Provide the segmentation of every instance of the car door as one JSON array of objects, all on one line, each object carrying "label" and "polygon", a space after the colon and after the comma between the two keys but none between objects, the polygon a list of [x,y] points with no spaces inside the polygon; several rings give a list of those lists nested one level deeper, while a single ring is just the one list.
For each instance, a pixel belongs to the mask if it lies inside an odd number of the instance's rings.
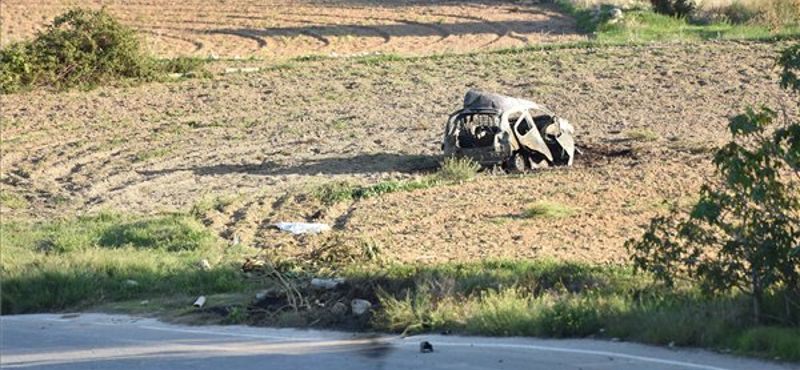
[{"label": "car door", "polygon": [[514,112],[508,115],[509,122],[516,138],[521,147],[525,148],[526,150],[540,153],[546,157],[551,163],[553,158],[550,150],[536,127],[532,118],[528,112],[523,110]]}]

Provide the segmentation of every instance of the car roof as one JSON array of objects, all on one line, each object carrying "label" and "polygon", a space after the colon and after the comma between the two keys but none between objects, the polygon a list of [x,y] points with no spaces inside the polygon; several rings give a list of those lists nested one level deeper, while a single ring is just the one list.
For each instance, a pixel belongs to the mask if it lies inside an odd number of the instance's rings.
[{"label": "car roof", "polygon": [[532,109],[541,110],[550,113],[547,108],[539,104],[527,100],[515,98],[493,93],[489,93],[471,89],[465,94],[463,110],[478,111],[496,111],[499,115],[506,111],[517,110],[523,110]]}]

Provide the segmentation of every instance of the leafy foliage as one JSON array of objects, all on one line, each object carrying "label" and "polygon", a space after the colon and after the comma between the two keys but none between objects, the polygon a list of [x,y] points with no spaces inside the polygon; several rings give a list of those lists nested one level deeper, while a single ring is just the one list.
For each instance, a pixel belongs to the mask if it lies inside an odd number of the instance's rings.
[{"label": "leafy foliage", "polygon": [[800,93],[800,45],[795,45],[788,48],[782,52],[780,58],[779,56],[778,64],[783,66],[783,71],[781,75],[781,86],[785,88],[793,90]]},{"label": "leafy foliage", "polygon": [[85,84],[96,84],[116,77],[139,78],[151,78],[154,71],[151,60],[141,50],[133,30],[123,26],[104,10],[95,11],[79,9],[75,9],[55,18],[32,42],[15,44],[0,53],[0,63],[4,77],[0,82],[2,92],[12,92],[26,86],[51,86],[58,89]]},{"label": "leafy foliage", "polygon": [[[798,147],[800,140],[800,123],[778,122],[777,112],[763,106],[759,109],[750,109],[730,120],[729,129],[733,137],[732,141],[718,150],[713,161],[720,178],[701,187],[700,199],[686,219],[680,220],[677,212],[653,219],[642,239],[629,241],[625,244],[633,253],[632,259],[637,269],[652,272],[659,279],[672,286],[678,277],[687,277],[699,280],[701,288],[708,293],[725,292],[736,288],[753,296],[754,315],[757,321],[761,319],[763,295],[770,289],[778,289],[784,293],[786,306],[783,321],[800,323],[798,312],[800,292],[800,227],[800,195],[797,191],[798,168]],[[784,52],[779,62],[784,66],[782,85],[798,90],[796,76],[800,48],[794,47]],[[769,129],[776,124],[780,125],[770,134]]]},{"label": "leafy foliage", "polygon": [[655,12],[663,14],[682,18],[690,15],[695,10],[696,6],[695,2],[692,0],[650,0],[651,3]]},{"label": "leafy foliage", "polygon": [[122,79],[141,81],[151,80],[163,72],[186,73],[200,68],[202,60],[183,58],[157,63],[142,49],[134,30],[123,25],[103,9],[97,10],[73,9],[59,16],[31,41],[12,44],[0,51],[0,93],[13,93],[27,88],[43,86],[58,89],[65,89],[78,86],[90,87]]}]

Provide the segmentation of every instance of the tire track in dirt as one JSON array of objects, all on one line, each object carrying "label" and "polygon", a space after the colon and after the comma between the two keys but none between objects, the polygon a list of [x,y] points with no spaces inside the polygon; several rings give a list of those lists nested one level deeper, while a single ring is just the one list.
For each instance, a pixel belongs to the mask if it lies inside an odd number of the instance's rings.
[{"label": "tire track in dirt", "polygon": [[[414,21],[399,19],[395,21],[402,23],[416,26],[421,28],[425,28],[433,30],[435,32],[440,34],[439,39],[433,43],[440,43],[444,41],[453,35],[444,27],[433,24],[430,24]],[[372,19],[376,19],[380,20],[380,18],[369,18]]]},{"label": "tire track in dirt", "polygon": [[[520,10],[520,4],[502,1],[495,6],[480,6],[472,4],[452,3],[432,4],[401,0],[397,5],[406,8],[387,8],[378,3],[374,7],[367,4],[352,6],[341,4],[296,3],[279,0],[270,0],[267,4],[242,0],[194,2],[167,5],[147,0],[124,3],[115,1],[105,4],[110,12],[148,37],[160,41],[152,49],[159,57],[196,56],[209,50],[220,56],[249,55],[278,59],[295,57],[321,51],[345,55],[358,54],[367,51],[420,54],[430,53],[471,51],[489,46],[513,46],[512,42],[500,43],[504,38],[527,45],[533,40],[571,40],[581,37],[574,33],[574,26],[555,21],[565,32],[552,34],[535,30],[530,31],[543,37],[530,36],[528,29],[521,34],[516,33],[512,22],[523,22],[530,17]],[[15,22],[3,22],[2,30],[14,30],[21,36],[32,36],[32,30],[40,28],[45,21],[70,6],[85,5],[96,8],[96,2],[89,0],[55,0],[37,7],[37,17],[29,17],[18,4],[11,4],[9,14],[23,14],[27,17],[11,17]],[[543,11],[536,12],[538,5],[531,5],[536,22],[545,22],[551,14]],[[450,24],[438,24],[442,19],[455,20]],[[494,35],[492,39],[484,41],[486,34]],[[190,43],[191,49],[181,44]],[[442,18],[433,21],[432,16]],[[480,12],[481,16],[470,15]]]},{"label": "tire track in dirt", "polygon": [[[309,250],[302,240],[273,230],[277,221],[308,221],[320,208],[326,211],[320,221],[335,227],[331,235],[372,240],[381,245],[386,258],[411,261],[510,256],[526,258],[541,256],[613,261],[620,256],[620,241],[639,232],[639,226],[664,207],[664,202],[692,196],[711,169],[707,147],[726,140],[726,118],[746,104],[759,102],[778,107],[778,98],[788,99],[777,87],[772,61],[780,45],[756,43],[716,43],[676,44],[533,52],[510,55],[484,54],[480,58],[451,56],[445,60],[418,59],[392,63],[372,65],[344,59],[299,63],[291,70],[266,70],[245,76],[223,75],[214,78],[69,93],[32,92],[2,97],[5,111],[18,122],[9,132],[26,137],[3,148],[10,154],[3,159],[4,190],[31,198],[31,208],[12,211],[12,215],[54,216],[112,209],[131,213],[188,212],[202,196],[240,195],[238,202],[213,216],[215,230],[229,240],[237,234],[242,242],[275,251]],[[576,125],[578,143],[586,153],[572,168],[547,170],[515,178],[488,174],[476,182],[396,193],[326,207],[307,196],[315,186],[343,181],[370,186],[391,180],[423,179],[430,173],[429,164],[438,162],[442,123],[453,108],[459,106],[465,87],[475,85],[544,103]],[[542,199],[578,208],[576,217],[553,222],[524,217],[524,209]],[[47,200],[66,192],[58,189],[74,189],[77,195],[71,204],[50,205]],[[657,139],[642,143],[625,137],[625,131],[651,131]],[[31,180],[19,179],[13,171],[32,171]],[[155,157],[148,154],[163,148],[170,150]],[[687,124],[687,115],[703,127]]]},{"label": "tire track in dirt", "polygon": [[[298,29],[297,33],[311,38],[317,40],[322,46],[314,50],[318,50],[322,48],[327,47],[331,45],[331,40],[324,36],[311,30],[302,30]],[[269,20],[272,18],[254,16],[234,15],[228,15],[227,18],[237,19],[260,20]],[[276,20],[290,24],[298,23],[303,24],[311,24],[316,25],[316,23],[300,20],[291,20],[284,18],[276,19]],[[283,32],[283,34],[291,36],[290,32]]]},{"label": "tire track in dirt", "polygon": [[204,48],[204,44],[198,40],[188,38],[174,35],[150,29],[144,29],[139,27],[135,27],[137,32],[144,33],[152,36],[156,38],[156,39],[165,38],[171,39],[184,42],[192,45],[194,49],[190,52],[195,53],[200,52]]},{"label": "tire track in dirt", "polygon": [[218,35],[218,34],[241,37],[248,40],[253,41],[257,44],[257,48],[260,49],[266,48],[269,44],[263,39],[263,35],[260,35],[258,31],[254,30],[232,29],[216,29],[214,30],[196,30],[197,33],[205,35]]},{"label": "tire track in dirt", "polygon": [[528,43],[528,39],[524,37],[512,36],[509,28],[495,22],[489,21],[481,17],[461,15],[456,15],[437,13],[433,14],[444,18],[445,17],[475,21],[486,28],[491,29],[496,36],[494,39],[482,45],[483,46],[489,46],[499,41],[504,37],[511,37],[519,40],[526,44]]},{"label": "tire track in dirt", "polygon": [[[439,35],[438,39],[433,43],[438,43],[443,41],[453,35],[445,28],[437,25],[403,19],[385,18],[381,17],[349,15],[345,18],[350,19],[372,21],[389,22],[393,23],[410,25],[418,28],[431,30]],[[342,18],[341,17],[332,15],[295,13],[286,13],[289,15],[304,19],[311,17]],[[291,19],[290,22],[300,22],[304,23],[311,24],[314,22],[308,21],[303,21]],[[391,38],[391,33],[387,33]],[[418,32],[424,34],[428,32]]]}]

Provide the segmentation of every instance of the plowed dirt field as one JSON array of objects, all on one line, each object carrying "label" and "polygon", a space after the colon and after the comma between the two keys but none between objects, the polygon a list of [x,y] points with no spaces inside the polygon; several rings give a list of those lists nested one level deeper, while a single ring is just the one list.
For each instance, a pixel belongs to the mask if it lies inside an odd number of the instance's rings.
[{"label": "plowed dirt field", "polygon": [[[730,43],[678,44],[471,55],[367,63],[354,58],[297,62],[278,68],[264,61],[260,72],[137,86],[57,93],[44,91],[2,96],[3,136],[2,182],[5,199],[25,199],[26,206],[3,207],[5,217],[66,217],[105,210],[146,214],[190,210],[206,199],[222,199],[200,216],[222,236],[277,253],[303,251],[315,238],[293,238],[270,227],[277,221],[307,221],[316,211],[335,229],[325,237],[377,243],[387,258],[405,261],[439,261],[502,257],[548,257],[597,262],[618,262],[625,259],[623,241],[638,234],[649,219],[669,207],[688,205],[712,170],[709,149],[727,140],[727,118],[750,104],[765,103],[776,108],[790,98],[778,87],[774,59],[782,44]],[[385,195],[328,207],[306,195],[316,186],[338,180],[372,185],[384,180],[419,178],[437,169],[442,131],[447,115],[458,108],[466,90],[472,87],[528,98],[546,105],[575,124],[577,140],[584,153],[571,168],[548,169],[522,176],[482,174],[475,182]],[[575,208],[575,215],[558,219],[525,218],[524,210],[542,199]],[[230,52],[254,51],[258,43],[233,35]],[[143,6],[151,17],[168,15]],[[479,37],[482,43],[495,38],[489,32]],[[235,5],[226,5],[227,14],[237,14]],[[132,23],[138,16],[125,11]],[[786,114],[796,116],[790,105]],[[355,24],[349,17],[340,21]]]},{"label": "plowed dirt field", "polygon": [[391,53],[422,55],[434,53],[461,52],[575,40],[584,38],[576,32],[574,20],[550,5],[524,5],[512,2],[495,1],[435,2],[424,0],[379,1],[375,0],[197,0],[179,1],[157,0],[42,0],[33,5],[31,0],[9,0],[2,3],[2,44],[31,36],[64,10],[77,6],[97,8],[103,5],[124,23],[139,31],[146,46],[157,56],[166,57],[182,56],[278,59],[310,54],[345,55],[372,53]]}]

